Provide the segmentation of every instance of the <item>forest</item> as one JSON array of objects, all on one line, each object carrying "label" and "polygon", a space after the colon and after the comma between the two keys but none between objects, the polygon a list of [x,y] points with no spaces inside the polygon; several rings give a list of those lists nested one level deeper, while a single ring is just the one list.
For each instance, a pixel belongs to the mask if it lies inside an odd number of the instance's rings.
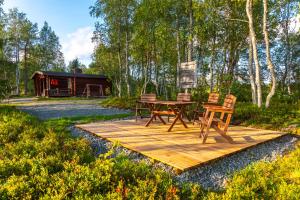
[{"label": "forest", "polygon": [[182,62],[197,61],[197,86],[190,91],[194,94],[199,95],[208,91],[217,91],[224,94],[231,93],[237,95],[240,101],[251,101],[260,107],[265,104],[268,108],[271,98],[295,99],[299,98],[299,56],[300,52],[299,41],[299,0],[262,1],[244,0],[239,1],[225,0],[216,1],[212,0],[199,1],[155,0],[128,0],[120,2],[116,0],[98,0],[90,8],[90,15],[97,19],[92,40],[96,46],[92,55],[93,61],[88,67],[83,66],[77,58],[66,66],[58,37],[47,22],[39,29],[37,24],[29,20],[26,15],[17,9],[11,9],[6,13],[0,8],[1,61],[0,78],[4,85],[8,84],[15,95],[26,94],[33,94],[32,84],[29,80],[32,73],[37,70],[60,71],[67,71],[75,67],[83,68],[85,73],[102,74],[109,76],[113,83],[114,96],[123,97],[137,96],[147,92],[155,92],[164,99],[171,99],[179,91],[178,82],[179,67]]},{"label": "forest", "polygon": [[174,97],[179,89],[177,85],[178,70],[180,63],[190,61],[197,61],[197,87],[191,91],[196,94],[200,94],[208,91],[218,91],[224,94],[231,93],[237,95],[239,101],[251,101],[259,106],[264,104],[268,105],[272,96],[299,99],[299,21],[295,22],[299,17],[299,1],[283,0],[278,1],[226,0],[185,1],[171,0],[162,1],[158,0],[128,0],[120,2],[113,0],[99,0],[91,8],[91,15],[99,19],[95,27],[94,41],[98,43],[89,70],[95,73],[105,73],[113,79],[115,96],[130,96],[152,91],[167,99]]}]

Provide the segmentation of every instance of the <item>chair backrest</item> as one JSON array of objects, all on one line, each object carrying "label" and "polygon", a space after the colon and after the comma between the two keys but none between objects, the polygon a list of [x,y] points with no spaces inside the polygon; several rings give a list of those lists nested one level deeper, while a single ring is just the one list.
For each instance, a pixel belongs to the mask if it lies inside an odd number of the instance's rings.
[{"label": "chair backrest", "polygon": [[189,93],[178,93],[177,96],[177,101],[191,101],[191,94]]},{"label": "chair backrest", "polygon": [[211,94],[210,92],[208,99],[208,103],[213,103],[217,104],[219,100],[219,95],[220,97],[219,93],[212,92]]},{"label": "chair backrest", "polygon": [[150,94],[142,94],[140,98],[141,101],[156,101],[156,94],[152,93],[148,93]]},{"label": "chair backrest", "polygon": [[234,109],[234,108],[236,101],[236,97],[233,95],[230,94],[226,95],[226,96],[224,100],[223,107],[230,109]]}]

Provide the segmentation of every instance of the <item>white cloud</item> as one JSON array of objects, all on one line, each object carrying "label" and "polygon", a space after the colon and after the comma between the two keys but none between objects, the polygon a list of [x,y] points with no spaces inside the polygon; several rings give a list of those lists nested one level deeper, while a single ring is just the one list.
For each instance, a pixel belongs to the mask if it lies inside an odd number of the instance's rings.
[{"label": "white cloud", "polygon": [[65,59],[67,65],[72,59],[79,58],[80,62],[85,63],[83,64],[88,65],[91,61],[91,55],[93,52],[94,48],[94,44],[93,44],[91,39],[93,35],[93,27],[90,26],[86,27],[79,28],[74,32],[69,34],[68,33],[66,38],[62,41],[62,49]]}]

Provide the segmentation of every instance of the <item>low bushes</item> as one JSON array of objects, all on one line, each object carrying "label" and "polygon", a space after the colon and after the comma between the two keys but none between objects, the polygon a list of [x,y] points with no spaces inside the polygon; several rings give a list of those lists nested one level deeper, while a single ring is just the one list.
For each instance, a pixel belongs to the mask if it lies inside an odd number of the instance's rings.
[{"label": "low bushes", "polygon": [[[134,163],[123,155],[112,157],[113,151],[96,158],[88,142],[84,139],[73,138],[60,126],[56,127],[54,122],[41,122],[33,117],[9,107],[0,107],[0,199],[118,199],[300,199],[300,151],[299,147],[292,153],[271,163],[260,162],[252,165],[236,173],[228,183],[226,189],[222,192],[209,192],[202,189],[199,185],[193,184],[179,185],[173,181],[169,174],[154,169],[146,163]],[[244,106],[237,110],[237,116],[244,117],[247,122],[253,117],[259,120],[258,116],[262,111],[252,108],[249,104],[248,108]],[[271,117],[271,113],[266,116]]]},{"label": "low bushes", "polygon": [[110,156],[113,152],[113,150],[109,153],[98,158],[95,157],[89,143],[84,139],[77,139],[70,137],[68,133],[59,126],[59,133],[53,123],[42,123],[36,119],[24,113],[9,107],[0,107],[0,199],[35,199],[39,198],[66,199],[72,198],[88,199],[177,199],[181,196],[203,195],[205,193],[197,186],[186,186],[186,190],[180,190],[178,186],[174,183],[169,175],[161,171],[153,170],[150,166],[143,163],[138,164],[131,161],[125,156],[120,155],[114,158]]},{"label": "low bushes", "polygon": [[271,107],[267,108],[263,107],[259,108],[251,103],[237,103],[236,108],[234,115],[234,123],[241,123],[242,125],[258,127],[259,128],[274,129],[278,130],[279,129],[283,129],[292,131],[296,132],[299,131],[300,125],[300,103],[294,104],[287,104],[279,103],[271,105]]},{"label": "low bushes", "polygon": [[228,184],[227,189],[225,193],[222,197],[225,199],[286,199],[290,200],[295,199],[300,199],[300,147],[299,147],[292,153],[284,158],[279,158],[276,161],[271,163],[261,162],[249,166],[245,169],[235,174],[231,181]]},{"label": "low bushes", "polygon": [[106,99],[102,101],[101,100],[101,105],[105,107],[114,107],[124,109],[134,109],[135,107],[137,98],[132,97],[130,98],[122,97],[124,98],[115,97],[111,97]]}]

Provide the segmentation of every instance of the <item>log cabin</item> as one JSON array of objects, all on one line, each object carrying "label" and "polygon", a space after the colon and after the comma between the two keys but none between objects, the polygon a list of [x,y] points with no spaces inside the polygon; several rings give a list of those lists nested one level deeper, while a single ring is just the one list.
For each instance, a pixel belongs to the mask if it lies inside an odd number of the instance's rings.
[{"label": "log cabin", "polygon": [[68,97],[72,96],[95,97],[99,97],[108,96],[111,92],[111,82],[106,76],[102,75],[97,75],[77,73],[56,72],[48,71],[36,71],[31,78],[34,82],[35,94],[40,97]]}]

